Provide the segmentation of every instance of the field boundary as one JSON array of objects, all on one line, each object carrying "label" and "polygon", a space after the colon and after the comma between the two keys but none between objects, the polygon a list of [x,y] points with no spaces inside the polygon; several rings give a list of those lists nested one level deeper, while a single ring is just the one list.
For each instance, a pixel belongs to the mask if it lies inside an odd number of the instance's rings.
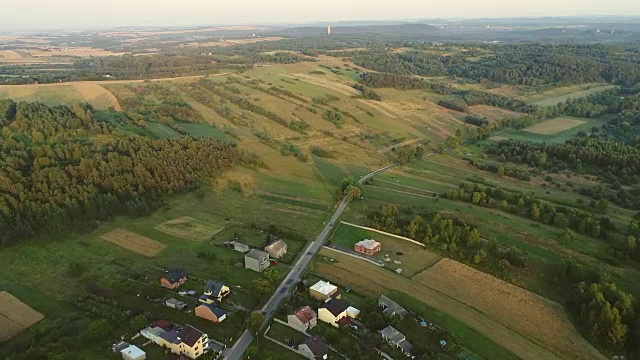
[{"label": "field boundary", "polygon": [[435,199],[439,197],[437,195],[433,196],[423,195],[425,194],[419,194],[408,192],[381,187],[372,185],[366,185],[366,186],[371,188],[389,191],[397,193],[409,195],[426,198],[431,199]]},{"label": "field boundary", "polygon": [[341,221],[341,225],[342,224],[350,226],[377,233],[393,237],[399,239],[411,242],[424,248],[426,248],[426,245],[412,239],[397,235],[389,233],[375,229],[363,226],[350,223],[349,222]]},{"label": "field boundary", "polygon": [[349,256],[366,261],[380,267],[385,267],[384,263],[380,262],[380,263],[364,257],[336,248],[332,246],[327,246],[326,244],[323,248],[343,254]]}]

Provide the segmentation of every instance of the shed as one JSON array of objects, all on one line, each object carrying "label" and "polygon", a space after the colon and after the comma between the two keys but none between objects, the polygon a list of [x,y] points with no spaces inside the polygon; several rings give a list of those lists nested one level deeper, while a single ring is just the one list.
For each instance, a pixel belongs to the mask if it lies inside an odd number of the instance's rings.
[{"label": "shed", "polygon": [[122,350],[121,351],[122,358],[125,360],[142,360],[146,359],[146,353],[135,345],[132,345]]}]

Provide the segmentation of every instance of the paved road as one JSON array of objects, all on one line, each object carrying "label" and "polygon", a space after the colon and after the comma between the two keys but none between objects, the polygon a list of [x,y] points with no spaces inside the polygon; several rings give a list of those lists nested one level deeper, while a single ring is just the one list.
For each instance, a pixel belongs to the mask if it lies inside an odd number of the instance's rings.
[{"label": "paved road", "polygon": [[[349,202],[349,197],[344,197],[328,223],[314,241],[312,241],[306,249],[304,254],[300,257],[294,266],[261,310],[265,313],[265,325],[269,321],[281,303],[289,294],[291,289],[298,284],[303,274],[313,257],[324,244],[327,237],[330,233],[334,223],[338,220]],[[227,349],[224,353],[226,360],[240,360],[254,338],[249,331],[245,331],[231,349]],[[380,173],[388,170],[400,164],[394,164],[372,172],[360,178],[359,183],[364,184],[367,180]]]}]

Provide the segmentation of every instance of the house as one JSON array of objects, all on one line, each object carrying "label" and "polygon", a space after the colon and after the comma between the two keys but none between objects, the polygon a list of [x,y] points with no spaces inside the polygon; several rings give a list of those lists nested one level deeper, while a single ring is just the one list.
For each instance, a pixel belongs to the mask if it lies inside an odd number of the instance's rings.
[{"label": "house", "polygon": [[130,346],[120,351],[123,359],[126,360],[145,360],[146,358],[146,353],[135,345],[130,345]]},{"label": "house", "polygon": [[222,246],[225,247],[232,249],[238,252],[245,253],[249,251],[250,249],[251,248],[247,245],[243,243],[233,240],[229,241],[227,241],[223,242]]},{"label": "house", "polygon": [[348,317],[355,319],[359,316],[360,312],[360,310],[352,306],[350,306],[346,309],[346,313]]},{"label": "house", "polygon": [[406,339],[404,335],[397,330],[391,326],[389,326],[384,329],[380,331],[381,337],[391,345],[401,350],[404,354],[409,355],[412,353],[413,347]]},{"label": "house", "polygon": [[317,314],[312,308],[308,306],[304,306],[296,310],[294,313],[287,316],[287,322],[289,326],[303,332],[305,332],[309,330],[317,325]]},{"label": "house", "polygon": [[275,259],[279,259],[287,253],[287,244],[282,240],[280,239],[273,242],[266,246],[265,245],[264,251],[265,251],[269,254],[271,258]]},{"label": "house", "polygon": [[398,316],[401,318],[408,314],[408,311],[404,308],[384,295],[381,295],[378,301],[379,307],[383,310],[383,314],[387,316]]},{"label": "house", "polygon": [[374,255],[381,250],[381,243],[371,239],[366,239],[358,242],[354,245],[354,251],[367,255],[373,256]]},{"label": "house", "polygon": [[179,310],[182,310],[187,307],[187,304],[178,300],[174,299],[175,298],[171,298],[166,300],[165,301],[165,305],[172,308]]},{"label": "house", "polygon": [[230,289],[224,283],[212,280],[208,280],[205,285],[203,291],[204,295],[199,298],[199,301],[203,303],[209,304],[222,302],[230,293]]},{"label": "house", "polygon": [[182,355],[191,359],[195,359],[202,355],[207,349],[208,343],[209,341],[208,336],[201,331],[189,325],[187,325],[178,330],[173,330],[167,331],[159,335],[159,341],[157,344],[168,349],[175,354]]},{"label": "house", "polygon": [[161,286],[171,289],[174,289],[185,283],[187,280],[187,273],[182,269],[173,269],[165,272],[165,274],[159,279]]},{"label": "house", "polygon": [[263,251],[257,250],[255,249],[244,255],[245,263],[245,268],[260,272],[264,271],[269,265],[269,254]]},{"label": "house", "polygon": [[226,318],[226,312],[221,309],[215,304],[202,304],[195,308],[195,315],[202,318],[209,320],[215,323],[223,322]]},{"label": "house", "polygon": [[311,360],[321,359],[324,360],[328,359],[328,348],[324,341],[323,341],[321,337],[314,336],[312,337],[307,337],[303,343],[298,346],[298,350],[301,355]]},{"label": "house", "polygon": [[347,310],[348,306],[341,300],[337,299],[330,299],[320,306],[318,310],[318,319],[331,325],[338,328],[340,324],[346,324],[350,322],[347,314]]},{"label": "house", "polygon": [[310,287],[310,296],[316,300],[325,301],[333,297],[339,299],[340,297],[337,286],[331,284],[327,282],[321,280],[317,282],[317,283]]}]

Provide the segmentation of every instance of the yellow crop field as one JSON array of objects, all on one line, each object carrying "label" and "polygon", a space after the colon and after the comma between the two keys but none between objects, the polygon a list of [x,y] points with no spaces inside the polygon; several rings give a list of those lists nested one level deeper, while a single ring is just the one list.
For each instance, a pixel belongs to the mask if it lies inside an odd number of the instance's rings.
[{"label": "yellow crop field", "polygon": [[165,248],[164,244],[158,242],[148,238],[131,232],[121,228],[117,228],[101,236],[102,239],[117,245],[126,249],[148,257],[153,257]]},{"label": "yellow crop field", "polygon": [[20,333],[31,326],[35,324],[44,318],[44,316],[19,300],[19,299],[7,292],[0,292],[0,342],[5,341]]},{"label": "yellow crop field", "polygon": [[[342,285],[351,285],[356,291],[375,296],[394,290],[404,293],[466,324],[471,328],[484,334],[486,337],[524,359],[569,359],[573,360],[604,359],[602,355],[585,340],[579,334],[573,327],[559,305],[508,283],[449,259],[445,259],[411,279],[405,278],[378,266],[343,255],[323,249],[320,254],[336,259],[334,264],[318,262],[314,265],[316,274]],[[502,304],[512,301],[508,308],[518,308],[516,315],[510,314]],[[361,274],[369,274],[365,278]],[[498,298],[505,295],[504,300]]]}]

